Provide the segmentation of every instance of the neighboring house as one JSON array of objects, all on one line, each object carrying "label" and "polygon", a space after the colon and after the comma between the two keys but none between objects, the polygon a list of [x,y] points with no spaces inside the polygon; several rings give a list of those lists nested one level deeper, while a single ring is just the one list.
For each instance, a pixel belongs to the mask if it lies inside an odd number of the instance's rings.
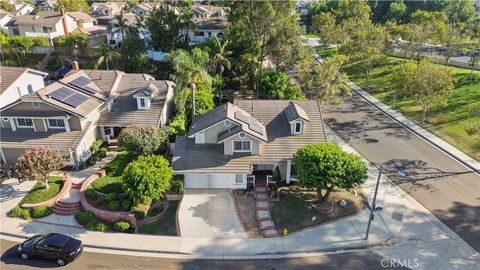
[{"label": "neighboring house", "polygon": [[64,13],[63,9],[60,11],[41,11],[34,15],[26,15],[13,17],[7,24],[10,35],[23,36],[54,38],[58,36],[62,36],[73,31],[77,28],[77,21],[70,15]]},{"label": "neighboring house", "polygon": [[158,81],[149,75],[143,74],[128,74],[120,71],[92,70],[74,70],[63,79],[53,83],[31,94],[24,96],[19,100],[0,110],[2,126],[0,130],[0,153],[1,161],[5,163],[13,163],[24,150],[37,146],[44,146],[59,151],[66,159],[67,165],[76,166],[88,159],[91,154],[89,148],[97,138],[105,139],[115,137],[122,128],[137,125],[148,125],[156,127],[163,127],[170,116],[171,102],[173,95],[173,83],[169,81]]},{"label": "neighboring house", "polygon": [[26,3],[18,3],[14,4],[14,6],[15,9],[14,14],[17,16],[27,15],[33,12],[35,8],[33,5]]},{"label": "neighboring house", "polygon": [[1,32],[8,35],[9,33],[8,27],[7,24],[15,17],[12,14],[1,11],[0,12],[0,28]]},{"label": "neighboring house", "polygon": [[200,43],[204,42],[206,38],[212,38],[216,35],[219,39],[223,39],[224,35],[223,31],[228,25],[228,17],[229,8],[225,7],[221,7],[209,5],[192,5],[192,13],[193,17],[192,19],[196,27],[196,30],[190,29],[188,31],[189,39],[192,44]]},{"label": "neighboring house", "polygon": [[46,0],[44,1],[37,1],[36,4],[36,8],[40,10],[47,11],[55,11],[56,7],[55,6],[57,1],[55,0]]},{"label": "neighboring house", "polygon": [[77,28],[71,33],[81,33],[87,35],[89,38],[89,47],[93,47],[93,46],[97,45],[97,38],[99,38],[103,41],[107,41],[107,27],[104,25],[98,25],[96,19],[89,15],[83,12],[69,12],[68,14],[74,18],[77,24]]},{"label": "neighboring house", "polygon": [[296,180],[296,171],[291,159],[299,147],[309,144],[326,142],[326,138],[320,105],[317,101],[254,100],[237,100],[235,104],[227,103],[201,116],[194,118],[187,136],[177,136],[174,148],[172,165],[176,174],[183,174],[185,178],[185,188],[224,188],[243,189],[247,187],[247,183],[264,182],[270,179],[277,165],[281,174],[281,179],[288,183]]},{"label": "neighboring house", "polygon": [[44,87],[45,87],[44,77],[45,77],[49,74],[44,72],[28,68],[18,67],[0,66],[0,109],[16,101],[20,98],[25,95],[30,94]]},{"label": "neighboring house", "polygon": [[[112,19],[109,23],[108,30],[107,34],[108,42],[111,46],[120,46],[123,41],[123,37],[126,37],[126,29],[128,26],[132,26],[136,24],[137,20],[137,15],[130,13],[124,13],[122,18],[126,21],[125,23],[126,25],[122,36],[122,30],[119,25],[117,18]],[[151,35],[147,28],[142,26],[138,27],[139,31],[140,37],[146,41],[150,40]]]},{"label": "neighboring house", "polygon": [[97,19],[98,24],[103,25],[107,25],[109,21],[113,19],[115,15],[119,15],[121,12],[123,7],[126,5],[125,2],[107,2],[103,3],[97,2],[92,4],[90,7],[91,11],[91,15]]},{"label": "neighboring house", "polygon": [[160,6],[160,3],[158,2],[140,2],[139,4],[131,8],[130,7],[130,12],[138,16],[143,17],[147,16],[150,11]]}]

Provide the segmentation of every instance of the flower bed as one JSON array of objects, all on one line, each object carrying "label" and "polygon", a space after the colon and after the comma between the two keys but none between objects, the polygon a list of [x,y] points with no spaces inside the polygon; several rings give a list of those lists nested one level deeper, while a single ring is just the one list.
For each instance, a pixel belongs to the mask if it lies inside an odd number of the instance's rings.
[{"label": "flower bed", "polygon": [[49,177],[49,189],[45,189],[44,183],[38,182],[28,193],[22,200],[19,204],[21,206],[24,204],[30,204],[42,202],[49,200],[55,197],[61,190],[64,184],[62,177],[52,176],[54,177]]}]

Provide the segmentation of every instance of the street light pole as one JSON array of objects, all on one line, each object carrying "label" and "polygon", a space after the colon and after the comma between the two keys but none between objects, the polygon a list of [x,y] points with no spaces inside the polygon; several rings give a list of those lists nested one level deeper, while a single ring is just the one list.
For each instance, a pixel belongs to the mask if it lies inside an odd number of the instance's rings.
[{"label": "street light pole", "polygon": [[366,206],[370,211],[368,223],[365,238],[365,240],[368,240],[369,233],[371,225],[371,223],[374,217],[374,213],[383,210],[383,208],[381,207],[376,207],[376,199],[378,191],[379,184],[383,168],[381,167],[380,167],[376,184],[376,185],[373,199],[371,207],[368,202],[368,201],[365,202]]}]

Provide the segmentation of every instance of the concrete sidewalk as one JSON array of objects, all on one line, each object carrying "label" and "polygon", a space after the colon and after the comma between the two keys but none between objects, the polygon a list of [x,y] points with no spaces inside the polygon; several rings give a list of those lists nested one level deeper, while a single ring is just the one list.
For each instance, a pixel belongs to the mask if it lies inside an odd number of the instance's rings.
[{"label": "concrete sidewalk", "polygon": [[[6,213],[21,200],[20,194],[25,194],[32,186],[31,182],[18,183],[8,182],[1,186],[1,237],[9,236],[26,237],[39,233],[58,232],[72,235],[82,240],[87,247],[93,247],[95,252],[116,253],[135,255],[142,254],[160,255],[168,257],[187,258],[220,259],[271,258],[299,256],[314,252],[346,252],[353,249],[369,249],[392,260],[407,260],[418,269],[476,269],[480,263],[480,256],[469,246],[421,205],[401,189],[394,185],[386,178],[382,177],[376,204],[383,207],[383,211],[376,214],[368,241],[363,240],[369,213],[364,211],[356,215],[334,222],[293,233],[286,237],[268,238],[205,238],[154,236],[148,235],[91,232],[79,227],[53,225],[36,221],[26,221],[6,217]],[[375,167],[368,165],[369,177],[363,187],[367,196],[371,201],[378,172]],[[346,151],[357,152],[331,131],[327,129],[330,139],[341,145]]]}]

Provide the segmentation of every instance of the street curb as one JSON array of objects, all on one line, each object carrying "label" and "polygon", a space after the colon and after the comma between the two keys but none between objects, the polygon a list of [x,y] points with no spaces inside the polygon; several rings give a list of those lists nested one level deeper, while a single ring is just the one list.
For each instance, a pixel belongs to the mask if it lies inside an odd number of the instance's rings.
[{"label": "street curb", "polygon": [[[173,252],[153,250],[143,250],[123,248],[116,248],[85,244],[83,246],[89,250],[86,251],[94,253],[111,254],[115,255],[122,254],[129,256],[139,256],[148,255],[145,257],[152,257],[161,256],[167,258],[201,259],[208,260],[214,259],[233,260],[253,259],[251,260],[268,259],[294,258],[308,257],[333,254],[343,254],[369,250],[370,248],[381,247],[387,244],[385,243],[396,236],[390,234],[386,237],[382,238],[378,243],[354,247],[330,248],[305,251],[290,252],[261,253],[245,255],[216,255],[196,254],[177,252]],[[2,232],[0,232],[0,239],[16,242],[22,242],[28,238],[28,237]]]},{"label": "street curb", "polygon": [[[379,110],[387,116],[414,134],[418,136],[440,150],[471,170],[476,173],[480,173],[480,169],[476,168],[456,155],[452,153],[440,145],[434,142],[425,136],[404,123],[376,104],[363,95],[362,91],[363,92],[370,95],[351,81],[351,84],[347,84],[355,93],[369,104]],[[379,100],[377,101],[387,107],[389,107]],[[432,134],[434,137],[439,137],[433,134]],[[421,129],[426,130],[420,126]],[[418,125],[414,123],[417,127]],[[439,139],[443,141],[440,137]],[[371,96],[374,98],[376,97]]]}]

